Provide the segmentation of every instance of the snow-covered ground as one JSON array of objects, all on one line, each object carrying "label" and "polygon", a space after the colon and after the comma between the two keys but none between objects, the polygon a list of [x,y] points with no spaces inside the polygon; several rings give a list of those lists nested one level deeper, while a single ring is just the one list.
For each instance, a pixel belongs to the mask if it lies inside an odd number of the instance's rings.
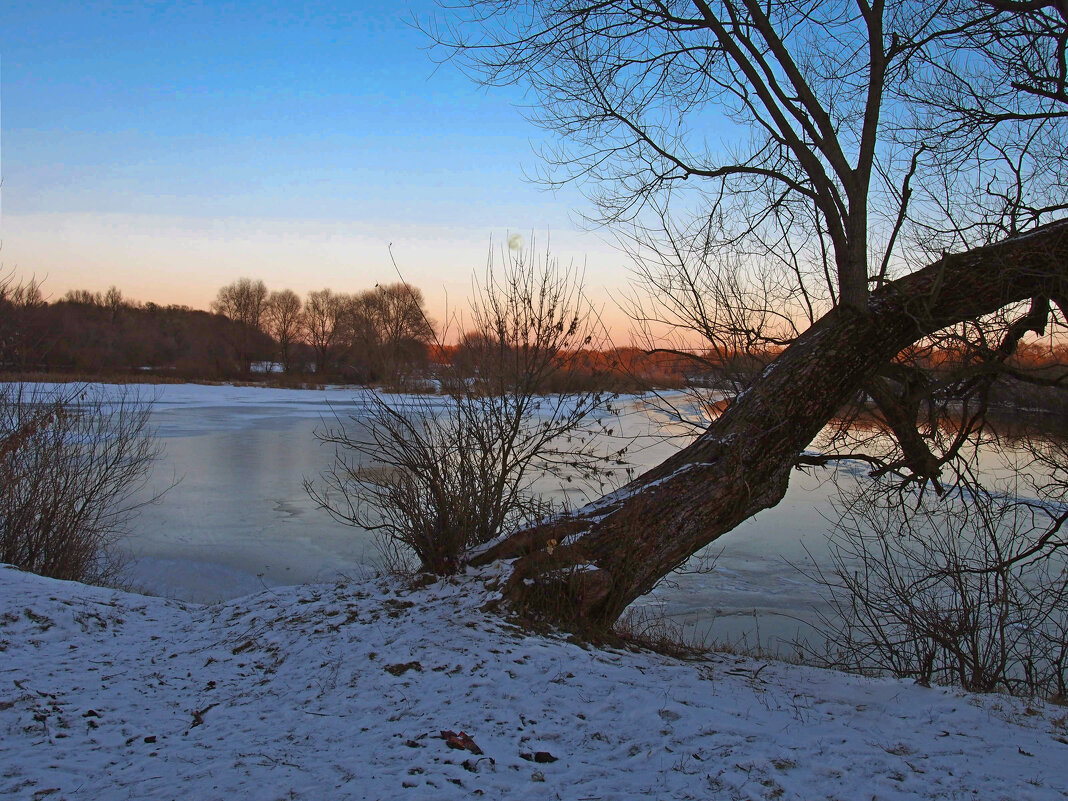
[{"label": "snow-covered ground", "polygon": [[49,580],[0,566],[0,797],[24,799],[523,799],[1013,799],[1061,799],[1068,793],[1068,708],[924,687],[887,679],[872,680],[725,655],[688,663],[649,653],[584,648],[563,638],[538,636],[479,610],[490,594],[478,576],[413,591],[386,580],[286,587],[206,606]]}]

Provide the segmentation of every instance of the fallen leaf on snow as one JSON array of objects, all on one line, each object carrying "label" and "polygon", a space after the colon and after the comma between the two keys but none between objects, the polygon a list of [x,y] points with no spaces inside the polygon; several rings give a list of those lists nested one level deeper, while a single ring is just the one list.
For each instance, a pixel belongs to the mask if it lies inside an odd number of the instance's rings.
[{"label": "fallen leaf on snow", "polygon": [[444,730],[440,732],[442,739],[452,748],[463,750],[467,750],[476,755],[481,755],[484,753],[469,735],[462,731],[458,733],[448,730]]}]

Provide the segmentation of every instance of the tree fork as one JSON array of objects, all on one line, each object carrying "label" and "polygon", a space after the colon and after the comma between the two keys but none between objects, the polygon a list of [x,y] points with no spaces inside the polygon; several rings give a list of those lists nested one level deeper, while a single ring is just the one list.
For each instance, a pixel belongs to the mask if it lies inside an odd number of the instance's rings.
[{"label": "tree fork", "polygon": [[963,321],[991,313],[1009,304],[1039,297],[1061,298],[1068,294],[1068,220],[1061,220],[994,244],[947,257],[871,293],[866,310],[836,307],[796,339],[747,391],[741,394],[693,443],[615,492],[566,518],[527,529],[469,555],[473,565],[514,559],[503,595],[516,609],[543,617],[568,628],[589,630],[610,626],[628,605],[692,555],[761,510],[775,506],[783,497],[796,459],[834,414],[903,349],[925,336]]}]

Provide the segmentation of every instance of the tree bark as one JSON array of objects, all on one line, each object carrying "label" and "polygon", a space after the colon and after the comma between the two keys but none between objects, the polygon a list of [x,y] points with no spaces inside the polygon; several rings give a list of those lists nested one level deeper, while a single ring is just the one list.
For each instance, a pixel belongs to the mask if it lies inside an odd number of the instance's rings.
[{"label": "tree bark", "polygon": [[758,512],[776,505],[786,493],[790,471],[802,452],[840,408],[902,350],[928,334],[1030,298],[1048,298],[1062,306],[1068,294],[1068,220],[1062,220],[995,244],[945,258],[872,293],[864,310],[839,305],[805,332],[692,444],[618,490],[572,516],[517,533],[469,556],[474,565],[513,559],[503,595],[515,607],[573,629],[597,629],[611,625],[627,605],[702,548]]}]

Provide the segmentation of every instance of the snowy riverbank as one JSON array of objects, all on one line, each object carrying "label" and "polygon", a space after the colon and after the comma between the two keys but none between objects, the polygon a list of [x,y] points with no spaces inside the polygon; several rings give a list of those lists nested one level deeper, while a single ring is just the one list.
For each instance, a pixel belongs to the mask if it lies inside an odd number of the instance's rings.
[{"label": "snowy riverbank", "polygon": [[[1068,792],[1068,708],[917,686],[888,679],[871,680],[723,655],[686,663],[654,654],[585,649],[564,639],[538,637],[479,611],[488,591],[475,579],[410,592],[389,580],[281,588],[218,604],[202,606],[55,581],[0,567],[0,796],[31,799],[422,799],[429,798],[674,799],[1058,799]],[[482,753],[449,747],[442,731],[464,732]]]}]

